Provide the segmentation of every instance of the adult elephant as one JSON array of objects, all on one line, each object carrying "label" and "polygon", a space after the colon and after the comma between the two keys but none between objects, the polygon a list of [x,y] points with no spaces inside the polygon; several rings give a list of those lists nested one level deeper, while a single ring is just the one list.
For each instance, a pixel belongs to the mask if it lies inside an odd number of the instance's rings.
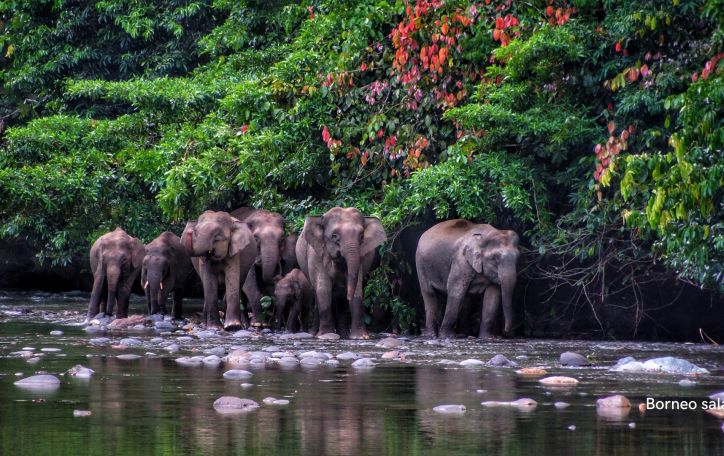
[{"label": "adult elephant", "polygon": [[262,311],[260,302],[262,295],[272,295],[274,291],[274,276],[283,275],[296,267],[296,256],[294,251],[296,240],[296,236],[289,237],[285,235],[285,220],[280,214],[262,209],[256,209],[248,207],[242,207],[231,212],[232,216],[246,223],[253,234],[257,247],[257,255],[253,266],[245,278],[243,285],[243,291],[249,302],[252,312],[252,326],[259,326],[261,322]]},{"label": "adult elephant", "polygon": [[171,232],[165,231],[147,245],[141,271],[141,284],[144,289],[147,301],[149,314],[166,313],[166,301],[169,293],[173,292],[173,317],[180,320],[182,316],[182,304],[186,283],[192,269],[190,257],[184,248],[179,237]]},{"label": "adult elephant", "polygon": [[358,209],[335,207],[322,216],[306,218],[303,230],[299,237],[296,247],[296,256],[302,270],[309,279],[314,289],[319,316],[319,328],[318,335],[335,332],[332,310],[333,298],[345,297],[351,309],[351,320],[350,337],[356,339],[368,337],[364,322],[363,293],[365,277],[373,263],[376,248],[386,240],[386,234],[378,218],[364,217]]},{"label": "adult elephant", "polygon": [[484,294],[479,338],[488,337],[501,300],[505,318],[504,335],[511,335],[513,319],[512,296],[517,278],[518,236],[514,231],[499,230],[488,224],[475,224],[466,220],[456,219],[439,223],[429,229],[420,238],[416,254],[416,267],[425,306],[426,321],[424,335],[435,337],[440,314],[438,293],[447,295],[447,302],[439,333],[440,337],[454,337],[454,324],[458,321],[462,302],[468,297]]},{"label": "adult elephant", "polygon": [[257,249],[256,242],[247,224],[238,220],[226,212],[204,211],[197,220],[188,222],[182,235],[182,241],[186,251],[192,258],[192,262],[201,279],[204,292],[204,301],[203,314],[207,327],[221,327],[218,310],[219,285],[224,287],[226,304],[224,330],[234,330],[248,327],[248,320],[245,314],[240,311],[240,293],[241,281],[248,273],[253,264]]},{"label": "adult elephant", "polygon": [[141,266],[145,251],[143,243],[138,239],[127,234],[122,228],[118,227],[114,231],[104,234],[95,241],[90,250],[89,258],[94,280],[87,316],[87,322],[100,312],[104,312],[109,316],[113,315],[114,305],[118,302],[117,317],[124,318],[128,316],[129,299],[133,282],[137,279]]}]

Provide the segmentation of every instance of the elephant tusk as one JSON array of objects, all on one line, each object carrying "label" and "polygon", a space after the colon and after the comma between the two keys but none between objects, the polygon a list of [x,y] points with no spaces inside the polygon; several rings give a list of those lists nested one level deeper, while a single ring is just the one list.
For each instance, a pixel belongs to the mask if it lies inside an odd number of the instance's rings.
[{"label": "elephant tusk", "polygon": [[163,283],[161,282],[158,284],[160,285],[160,289],[163,290]]},{"label": "elephant tusk", "polygon": [[147,280],[144,285],[144,289],[147,289],[149,284],[149,283]]}]

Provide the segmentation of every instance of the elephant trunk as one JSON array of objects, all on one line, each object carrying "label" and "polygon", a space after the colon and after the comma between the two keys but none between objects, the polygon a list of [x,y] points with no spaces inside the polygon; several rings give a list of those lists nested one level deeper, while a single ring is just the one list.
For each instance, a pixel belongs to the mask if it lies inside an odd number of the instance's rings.
[{"label": "elephant trunk", "polygon": [[279,264],[279,248],[275,246],[271,246],[263,244],[261,246],[260,252],[262,271],[262,278],[264,283],[269,284],[274,283],[273,279],[276,273],[277,267]]},{"label": "elephant trunk", "polygon": [[148,286],[150,302],[150,308],[152,314],[158,311],[160,291],[162,280],[163,279],[160,273],[154,271],[149,273],[148,273],[144,287]]},{"label": "elephant trunk", "polygon": [[112,263],[106,265],[106,273],[108,288],[108,292],[106,304],[106,314],[112,315],[114,307],[116,303],[117,292],[121,274],[121,268],[116,264]]},{"label": "elephant trunk", "polygon": [[354,241],[348,241],[343,245],[342,252],[347,264],[347,300],[351,302],[354,296],[357,287],[360,264],[359,244]]},{"label": "elephant trunk", "polygon": [[516,283],[516,276],[515,267],[511,272],[507,272],[500,277],[501,291],[501,299],[503,310],[505,323],[504,328],[504,335],[511,335],[513,319],[513,310],[512,299]]}]

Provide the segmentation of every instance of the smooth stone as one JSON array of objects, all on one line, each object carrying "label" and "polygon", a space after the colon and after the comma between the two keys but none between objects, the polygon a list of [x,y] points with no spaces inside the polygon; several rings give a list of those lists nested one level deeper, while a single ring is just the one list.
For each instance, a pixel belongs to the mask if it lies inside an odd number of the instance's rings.
[{"label": "smooth stone", "polygon": [[216,366],[220,365],[222,361],[220,357],[216,355],[211,355],[204,357],[202,363],[208,366]]},{"label": "smooth stone", "polygon": [[317,339],[324,340],[339,340],[340,338],[340,336],[338,334],[334,333],[328,333],[321,335],[317,336]]},{"label": "smooth stone", "polygon": [[74,410],[73,412],[73,416],[76,417],[85,417],[93,415],[91,414],[93,413],[89,410]]},{"label": "smooth stone", "polygon": [[384,353],[379,357],[382,359],[395,359],[400,357],[400,352],[396,350],[392,350],[394,351],[389,351]]},{"label": "smooth stone", "polygon": [[370,369],[375,367],[377,365],[369,358],[362,358],[355,361],[351,364],[352,367],[356,369]]},{"label": "smooth stone", "polygon": [[235,369],[224,372],[223,377],[226,379],[238,380],[239,379],[247,379],[253,376],[253,373],[245,370]]},{"label": "smooth stone", "polygon": [[559,401],[554,403],[554,407],[557,409],[561,410],[566,408],[570,406],[570,404],[565,402]]},{"label": "smooth stone", "polygon": [[86,326],[86,327],[82,329],[87,333],[92,334],[99,333],[103,331],[103,330],[95,326]]},{"label": "smooth stone", "polygon": [[440,405],[433,408],[434,412],[442,414],[465,414],[466,408],[464,405],[450,404],[448,405]]},{"label": "smooth stone", "polygon": [[139,340],[134,338],[123,338],[125,339],[121,339],[120,344],[128,346],[138,346],[142,344],[143,343]]},{"label": "smooth stone", "polygon": [[13,383],[19,387],[28,389],[45,390],[49,390],[59,388],[60,384],[60,380],[56,376],[46,374],[36,375],[24,378]]},{"label": "smooth stone", "polygon": [[166,331],[174,329],[174,328],[173,324],[167,321],[163,320],[159,321],[154,322],[154,328],[159,331]]},{"label": "smooth stone", "polygon": [[468,359],[461,361],[459,364],[460,366],[470,368],[475,368],[482,367],[486,364],[482,361],[477,359]]},{"label": "smooth stone", "polygon": [[520,360],[525,360],[529,359],[529,356],[525,355],[519,355],[514,358]]},{"label": "smooth stone", "polygon": [[488,392],[488,390],[484,389],[477,389],[476,392],[480,394],[483,394]]},{"label": "smooth stone", "polygon": [[159,344],[166,341],[162,338],[160,337],[151,338],[149,342],[153,344]]},{"label": "smooth stone", "polygon": [[205,350],[202,352],[206,355],[215,355],[219,357],[220,357],[226,354],[226,349],[223,347],[214,347]]},{"label": "smooth stone", "polygon": [[142,358],[142,356],[135,354],[124,354],[116,356],[117,359],[124,360],[136,360]]},{"label": "smooth stone", "polygon": [[290,333],[282,334],[279,338],[279,339],[284,340],[296,340],[311,339],[314,337],[312,334],[305,332],[300,332],[298,333]]},{"label": "smooth stone", "polygon": [[490,359],[489,363],[491,366],[504,367],[516,367],[518,364],[510,360],[501,354],[497,354],[492,358]]},{"label": "smooth stone", "polygon": [[60,348],[48,347],[44,348],[41,348],[40,352],[60,352],[61,350]]},{"label": "smooth stone", "polygon": [[250,383],[241,383],[240,385],[241,387],[247,389],[245,388],[250,388],[254,385]]},{"label": "smooth stone", "polygon": [[307,356],[309,357],[304,357],[300,359],[300,365],[303,367],[315,367],[321,364],[322,360],[316,357],[312,356]]},{"label": "smooth stone", "polygon": [[246,330],[238,330],[240,331],[236,331],[233,335],[233,337],[240,338],[248,338],[256,336],[256,333]]},{"label": "smooth stone", "polygon": [[128,346],[126,345],[120,344],[116,344],[111,346],[112,349],[120,350],[124,350],[128,348]]},{"label": "smooth stone", "polygon": [[104,345],[109,343],[110,339],[108,338],[103,337],[99,338],[93,338],[88,341],[92,345]]},{"label": "smooth stone", "polygon": [[143,325],[145,321],[145,315],[133,315],[127,318],[115,319],[107,326],[111,329],[125,329],[134,326],[139,325]]},{"label": "smooth stone", "polygon": [[587,366],[591,365],[590,361],[584,356],[574,352],[565,352],[560,355],[560,363],[565,366],[572,366],[576,367]]},{"label": "smooth stone", "polygon": [[10,353],[8,354],[11,356],[16,356],[24,358],[28,358],[34,356],[34,354],[32,351],[22,350],[23,351],[18,351]]},{"label": "smooth stone", "polygon": [[153,322],[163,321],[164,319],[163,315],[159,314],[153,314],[146,317],[147,322],[148,321]]},{"label": "smooth stone", "polygon": [[232,396],[222,396],[213,403],[213,408],[220,413],[241,413],[255,410],[259,408],[259,404],[253,400],[240,398]]},{"label": "smooth stone", "polygon": [[291,402],[289,400],[285,399],[275,399],[277,400],[273,401],[272,405],[287,405]]},{"label": "smooth stone", "polygon": [[708,396],[709,398],[715,401],[717,401],[717,400],[723,403],[724,403],[724,391],[720,392],[718,392]]},{"label": "smooth stone", "polygon": [[507,407],[513,407],[517,408],[522,411],[528,411],[532,410],[537,407],[537,402],[530,398],[521,398],[514,401],[487,401],[481,402],[481,405],[485,407],[496,407],[500,406]]},{"label": "smooth stone", "polygon": [[67,371],[67,373],[71,376],[79,378],[89,378],[93,375],[95,371],[91,369],[78,364]]},{"label": "smooth stone", "polygon": [[265,404],[269,405],[274,403],[277,399],[273,397],[267,397],[262,400],[262,402]]},{"label": "smooth stone", "polygon": [[177,337],[176,340],[178,342],[191,342],[195,339],[189,336],[179,336],[181,337]]},{"label": "smooth stone", "polygon": [[294,367],[299,366],[300,362],[296,357],[290,356],[286,356],[279,359],[278,364],[283,367]]},{"label": "smooth stone", "polygon": [[632,373],[642,373],[646,372],[646,367],[643,363],[636,361],[630,361],[625,363],[614,366],[611,370],[615,372]]},{"label": "smooth stone", "polygon": [[174,343],[172,343],[163,349],[170,353],[175,353],[179,351],[180,349],[179,345]]},{"label": "smooth stone", "polygon": [[624,396],[620,395],[615,395],[607,397],[598,399],[596,403],[596,407],[601,408],[630,408],[631,406],[629,399]]},{"label": "smooth stone", "polygon": [[323,362],[327,366],[332,367],[336,367],[340,365],[340,363],[338,360],[334,359],[330,359]]},{"label": "smooth stone", "polygon": [[541,384],[549,386],[571,386],[575,385],[579,383],[577,379],[571,377],[561,376],[552,376],[548,377],[538,380]]},{"label": "smooth stone", "polygon": [[516,373],[520,375],[531,376],[545,375],[548,373],[545,369],[537,367],[527,367],[529,368],[524,368],[517,370],[516,369]]},{"label": "smooth stone", "polygon": [[139,324],[140,325],[135,325],[131,327],[132,329],[137,330],[142,330],[146,328],[145,325]]},{"label": "smooth stone", "polygon": [[405,343],[404,342],[396,338],[391,337],[387,337],[379,341],[376,345],[377,347],[388,348],[396,348],[401,346]]},{"label": "smooth stone", "polygon": [[277,352],[281,350],[281,347],[272,345],[272,346],[265,347],[260,350],[266,353],[270,353]]},{"label": "smooth stone", "polygon": [[567,429],[571,431],[575,431],[576,430],[576,426],[574,425],[569,425]]},{"label": "smooth stone", "polygon": [[40,360],[40,358],[38,357],[33,357],[26,360],[26,362],[30,364],[35,364],[39,362]]},{"label": "smooth stone", "polygon": [[292,357],[295,355],[291,352],[287,351],[279,351],[278,352],[274,352],[271,356],[275,358],[279,358],[280,359],[286,357]]},{"label": "smooth stone", "polygon": [[698,383],[688,379],[683,379],[679,381],[678,384],[683,387],[691,387],[696,385]]},{"label": "smooth stone", "polygon": [[202,340],[214,337],[218,335],[217,332],[209,330],[202,330],[204,331],[199,331],[194,333],[193,335]]},{"label": "smooth stone", "polygon": [[632,357],[628,356],[618,360],[614,366],[613,365],[612,370],[629,363],[637,361],[636,360],[636,359]]},{"label": "smooth stone", "polygon": [[675,374],[693,375],[702,374],[709,374],[708,370],[695,365],[686,360],[673,357],[662,357],[648,360],[644,362],[644,366],[648,371]]},{"label": "smooth stone", "polygon": [[308,351],[300,354],[299,355],[300,359],[311,357],[316,358],[323,361],[331,358],[331,355],[327,353],[323,353],[315,351]]},{"label": "smooth stone", "polygon": [[631,410],[631,406],[630,402],[626,397],[619,395],[615,395],[609,397],[598,399],[596,403],[596,412],[598,416],[606,420],[620,421],[627,417]]},{"label": "smooth stone", "polygon": [[61,330],[53,330],[48,333],[52,336],[61,336],[65,333]]},{"label": "smooth stone", "polygon": [[634,429],[636,426],[637,425],[633,422],[628,423],[628,425],[629,429]]},{"label": "smooth stone", "polygon": [[337,355],[336,354],[336,359],[343,361],[354,360],[358,359],[361,357],[359,355],[353,352],[344,352]]},{"label": "smooth stone", "polygon": [[31,351],[31,352],[36,350],[36,348],[32,347],[24,347],[20,350],[25,351]]},{"label": "smooth stone", "polygon": [[201,365],[203,361],[194,357],[182,357],[175,359],[175,362],[183,366],[197,366]]}]

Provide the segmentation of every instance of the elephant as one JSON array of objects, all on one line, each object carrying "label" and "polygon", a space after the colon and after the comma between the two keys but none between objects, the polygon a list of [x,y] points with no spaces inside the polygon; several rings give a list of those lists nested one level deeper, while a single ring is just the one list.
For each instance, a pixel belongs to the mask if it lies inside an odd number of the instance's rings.
[{"label": "elephant", "polygon": [[454,326],[458,319],[462,303],[467,298],[484,294],[479,338],[488,338],[501,300],[505,319],[504,335],[511,335],[513,320],[512,296],[517,280],[517,261],[520,254],[518,247],[519,236],[513,231],[497,229],[487,224],[476,224],[460,218],[439,223],[427,230],[420,238],[416,253],[416,264],[419,282],[425,307],[425,336],[435,337],[440,314],[438,302],[438,292],[447,295],[447,302],[439,333],[440,337],[454,337]]},{"label": "elephant", "polygon": [[240,290],[242,278],[246,277],[255,259],[257,250],[256,242],[247,224],[238,220],[226,212],[204,211],[197,220],[188,222],[182,235],[182,241],[187,254],[192,257],[192,264],[202,280],[204,296],[203,314],[207,327],[221,328],[218,310],[219,284],[224,287],[226,304],[224,328],[229,331],[248,327],[248,317],[240,310]]},{"label": "elephant", "polygon": [[[116,302],[118,303],[117,318],[124,318],[128,316],[129,299],[132,285],[139,275],[145,253],[145,247],[140,240],[127,234],[122,228],[118,227],[113,231],[105,234],[98,238],[91,247],[89,257],[94,280],[87,315],[87,321],[93,318],[99,311],[111,316]],[[106,291],[106,298],[102,296]]]},{"label": "elephant", "polygon": [[[296,268],[283,276],[276,276],[274,294],[276,303],[275,316],[278,329],[286,326],[286,330],[293,333],[299,325],[303,331],[309,327],[304,324],[304,314],[308,313],[313,307],[314,301],[314,292],[308,279],[300,269]],[[300,321],[300,315],[302,315],[301,325],[296,324]]]},{"label": "elephant", "polygon": [[182,304],[185,287],[192,269],[190,257],[183,246],[179,237],[170,231],[165,231],[155,239],[146,245],[145,256],[142,263],[141,276],[141,283],[146,295],[149,315],[159,313],[166,314],[166,301],[169,293],[173,291],[173,317],[180,320],[182,316]]},{"label": "elephant", "polygon": [[322,216],[307,217],[303,230],[296,244],[296,256],[302,270],[308,277],[315,292],[315,298],[319,316],[319,328],[318,335],[335,332],[332,311],[333,298],[346,297],[351,313],[350,337],[354,339],[369,338],[364,323],[363,293],[365,276],[369,272],[375,257],[376,250],[387,238],[383,227],[379,219],[372,217],[364,217],[358,209],[336,207],[331,209]]},{"label": "elephant", "polygon": [[296,242],[296,236],[285,236],[284,218],[280,214],[261,209],[242,207],[231,212],[231,216],[247,224],[253,235],[258,249],[254,265],[245,278],[242,289],[248,301],[252,311],[252,326],[260,326],[262,309],[260,304],[261,296],[273,294],[274,286],[274,277],[278,274],[285,274],[296,267],[296,256],[294,251]]}]

